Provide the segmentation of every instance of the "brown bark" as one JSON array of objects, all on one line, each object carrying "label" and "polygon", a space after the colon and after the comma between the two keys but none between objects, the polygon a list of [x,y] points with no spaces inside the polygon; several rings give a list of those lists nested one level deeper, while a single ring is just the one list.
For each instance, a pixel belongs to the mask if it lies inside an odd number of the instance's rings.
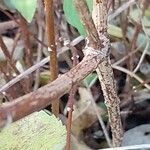
[{"label": "brown bark", "polygon": [[[85,0],[74,0],[75,5],[79,13],[79,15],[86,31],[87,32],[88,42],[87,46],[91,46],[96,49],[91,49],[91,50],[94,54],[95,50],[99,53],[104,54],[108,54],[110,46],[110,42],[107,33],[107,8],[106,1],[104,0],[93,0],[93,9],[92,16],[93,20],[91,19]],[[118,96],[117,96],[112,67],[111,66],[110,58],[108,57],[100,64],[99,64],[97,69],[96,69],[103,92],[104,97],[108,112],[109,120],[111,128],[113,140],[113,147],[120,146],[122,139],[122,127],[120,115],[119,102],[120,101]],[[86,50],[85,53],[86,55]]]},{"label": "brown bark", "polygon": [[[57,53],[55,41],[55,36],[54,25],[54,21],[53,12],[54,14],[53,7],[53,0],[46,0],[44,1],[45,3],[45,14],[46,18],[45,16],[46,22],[46,31],[47,35],[48,45],[50,52],[50,77],[51,81],[54,81],[58,76],[58,70]],[[56,99],[56,100],[52,102],[52,114],[53,112],[55,116],[58,116],[59,114],[59,99]]]},{"label": "brown bark", "polygon": [[96,69],[98,64],[102,62],[105,58],[107,56],[103,55],[100,56],[100,55],[96,53],[95,54],[91,53],[93,54],[88,54],[81,62],[67,73],[61,76],[51,83],[45,86],[40,88],[36,91],[28,94],[19,98],[18,98],[11,102],[5,103],[0,106],[0,127],[4,127],[7,124],[22,118],[34,112],[42,109],[49,105],[53,100],[59,98],[70,90],[73,85],[78,83],[90,73]]}]

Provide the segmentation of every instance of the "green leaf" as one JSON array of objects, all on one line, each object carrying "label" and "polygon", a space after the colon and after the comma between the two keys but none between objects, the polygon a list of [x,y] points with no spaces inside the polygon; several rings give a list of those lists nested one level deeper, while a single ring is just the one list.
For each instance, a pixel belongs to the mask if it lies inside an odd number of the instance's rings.
[{"label": "green leaf", "polygon": [[36,10],[36,1],[38,0],[4,0],[5,4],[11,9],[15,9],[19,11],[24,18],[30,23],[32,21],[34,14]]},{"label": "green leaf", "polygon": [[123,36],[123,34],[121,28],[118,27],[114,25],[110,24],[108,24],[108,34],[115,37],[120,38],[124,37]]},{"label": "green leaf", "polygon": [[65,16],[69,24],[70,24],[76,28],[77,28],[80,34],[84,36],[86,36],[86,35],[83,25],[81,23],[79,16],[73,3],[73,0],[64,0],[63,7]]},{"label": "green leaf", "polygon": [[66,127],[62,125],[61,121],[60,121],[53,115],[49,115],[43,111],[41,111],[32,114],[26,117],[21,120],[11,124],[10,126],[4,128],[0,133],[0,150],[61,150],[64,148],[66,139]]},{"label": "green leaf", "polygon": [[[73,3],[73,0],[64,0],[63,7],[65,16],[69,24],[70,24],[78,30],[81,35],[85,37],[86,35],[85,29],[84,28],[81,22],[77,11]],[[122,38],[122,32],[120,28],[114,25],[110,25],[109,23],[108,28],[108,33],[113,36],[120,38]],[[92,12],[92,5],[93,1],[91,0],[86,0],[87,4],[89,8],[90,12]]]},{"label": "green leaf", "polygon": [[[76,28],[77,28],[77,29],[81,35],[83,35],[85,38],[86,34],[85,30],[81,22],[78,14],[73,2],[73,0],[64,0],[63,7],[65,16],[69,24],[70,24]],[[93,4],[92,0],[86,0],[87,4],[91,13],[92,10],[92,4]]]},{"label": "green leaf", "polygon": [[97,78],[97,74],[96,73],[92,73],[88,75],[83,81],[84,85],[87,87],[92,87],[92,85],[96,82]]}]

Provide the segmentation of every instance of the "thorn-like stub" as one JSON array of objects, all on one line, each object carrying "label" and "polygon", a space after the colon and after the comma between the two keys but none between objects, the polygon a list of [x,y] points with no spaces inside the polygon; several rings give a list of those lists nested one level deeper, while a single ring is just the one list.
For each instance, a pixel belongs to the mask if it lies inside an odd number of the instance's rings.
[{"label": "thorn-like stub", "polygon": [[52,50],[49,46],[48,48],[48,52],[52,52]]},{"label": "thorn-like stub", "polygon": [[69,104],[69,107],[68,105],[66,109],[67,111],[68,112],[73,111],[74,110],[73,106]]},{"label": "thorn-like stub", "polygon": [[67,107],[67,112],[71,111],[72,110],[71,107]]}]

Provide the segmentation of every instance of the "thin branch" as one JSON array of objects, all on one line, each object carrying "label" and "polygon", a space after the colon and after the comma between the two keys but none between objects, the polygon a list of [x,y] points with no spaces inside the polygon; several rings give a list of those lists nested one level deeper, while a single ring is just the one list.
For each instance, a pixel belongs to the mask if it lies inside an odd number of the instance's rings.
[{"label": "thin branch", "polygon": [[[43,41],[44,36],[43,35],[44,31],[43,33],[43,26],[42,28],[41,23],[43,19],[43,4],[41,0],[38,0],[37,3],[37,11],[38,9],[37,18],[38,32],[38,39],[41,41]],[[41,43],[38,43],[37,50],[37,57],[36,61],[37,63],[41,61],[42,56],[42,52],[43,46]],[[38,69],[36,70],[35,79],[34,90],[37,90],[39,86],[40,80],[40,69]]]},{"label": "thin branch", "polygon": [[[67,133],[66,146],[66,150],[70,150],[71,148],[71,133],[72,117],[73,110],[74,100],[75,94],[77,90],[77,84],[75,84],[71,89],[71,91],[69,93],[69,97],[67,105],[68,116],[67,123]],[[77,50],[76,48],[69,45],[68,47],[71,49],[73,62],[73,67],[74,67],[79,63],[78,58]]]},{"label": "thin branch", "polygon": [[[26,67],[31,67],[33,63],[32,57],[32,53],[33,53],[31,49],[30,40],[28,28],[26,20],[21,16],[20,15],[20,19],[19,23],[21,31],[22,34],[21,34],[23,38],[25,50],[24,56],[25,58],[25,64],[28,66]],[[29,77],[29,79],[24,81],[26,85],[24,88],[26,89],[26,93],[30,92],[32,83],[33,82],[33,78],[32,73]]]},{"label": "thin branch", "polygon": [[144,45],[145,42],[142,42],[137,49],[134,50],[129,53],[122,58],[113,64],[115,65],[119,65],[120,64],[127,59],[132,55],[137,52],[138,52],[140,48]]},{"label": "thin branch", "polygon": [[[53,12],[54,14],[53,9],[53,0],[44,0],[45,4],[45,12],[46,18],[45,16],[46,22],[46,30],[47,34],[48,46],[50,48],[48,48],[50,52],[50,77],[51,81],[54,81],[58,76],[58,67],[57,54],[55,40],[54,21]],[[52,103],[52,112],[56,115],[54,116],[58,116],[59,112],[59,101],[58,99],[53,102]]]},{"label": "thin branch", "polygon": [[[36,70],[43,66],[47,63],[49,62],[50,58],[49,56],[43,59],[38,63],[34,65],[22,73],[17,76],[13,79],[11,80],[3,86],[0,88],[0,92],[4,92],[5,91],[12,86],[18,82],[22,79],[24,78]],[[84,39],[84,38],[80,36],[78,37],[72,41],[70,43],[71,46],[74,46],[80,42]],[[59,55],[67,51],[68,50],[70,49],[66,46],[65,46],[58,50],[59,54],[58,52],[58,58],[59,56]]]},{"label": "thin branch", "polygon": [[112,66],[113,68],[123,72],[127,74],[131,77],[133,77],[142,84],[144,85],[142,86],[144,86],[148,89],[150,90],[150,85],[149,85],[145,83],[144,82],[141,78],[134,73],[124,68],[113,64]]},{"label": "thin branch", "polygon": [[3,52],[10,67],[14,70],[16,74],[19,74],[20,73],[17,69],[15,65],[15,64],[11,58],[11,56],[8,49],[7,48],[1,36],[0,37],[0,47]]},{"label": "thin branch", "polygon": [[[143,17],[144,8],[142,11],[141,11],[137,3],[138,12],[139,10],[141,21],[140,19],[142,26],[142,28],[145,34],[147,41],[147,43],[145,49],[144,49],[141,57],[139,61],[139,62],[134,70],[134,73],[136,73],[140,67],[149,49],[150,43],[150,39],[146,31],[143,21],[142,17]],[[144,2],[143,0],[142,3]]]},{"label": "thin branch", "polygon": [[130,7],[135,4],[135,1],[137,0],[129,0],[129,1],[125,3],[121,6],[112,14],[108,16],[108,22],[115,18],[116,17],[125,10],[129,7]]}]

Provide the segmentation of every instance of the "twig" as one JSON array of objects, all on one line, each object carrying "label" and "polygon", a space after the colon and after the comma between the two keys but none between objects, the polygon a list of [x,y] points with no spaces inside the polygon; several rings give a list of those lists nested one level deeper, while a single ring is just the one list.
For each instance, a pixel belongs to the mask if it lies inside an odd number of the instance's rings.
[{"label": "twig", "polygon": [[133,77],[146,87],[146,88],[150,90],[150,85],[144,83],[144,81],[138,76],[134,73],[124,68],[113,64],[112,66],[113,68],[121,71],[131,76],[132,77]]},{"label": "twig", "polygon": [[11,60],[11,56],[8,49],[7,48],[1,36],[0,37],[0,45],[1,49],[3,52],[10,67],[14,70],[16,74],[19,74],[20,73],[17,69],[12,59]]},{"label": "twig", "polygon": [[127,59],[132,55],[138,51],[139,51],[139,50],[144,43],[145,42],[141,43],[139,47],[133,51],[132,51],[119,60],[118,61],[114,63],[114,65],[118,65]]},{"label": "twig", "polygon": [[[43,37],[44,39],[43,34],[43,26],[42,28],[41,23],[43,18],[42,13],[43,9],[41,8],[43,8],[43,4],[41,0],[38,0],[38,6],[37,4],[38,13],[37,17],[38,31],[38,39],[41,41],[43,41]],[[36,63],[40,62],[41,60],[42,55],[42,51],[43,45],[40,43],[38,43],[37,50],[37,58]],[[37,90],[38,89],[40,80],[39,81],[40,73],[40,69],[38,69],[36,70],[35,79],[34,90]]]},{"label": "twig", "polygon": [[71,89],[71,90],[69,94],[69,99],[68,100],[69,102],[67,106],[68,115],[67,122],[67,131],[66,146],[66,150],[71,150],[71,130],[72,120],[73,106],[74,102],[74,98],[77,88],[77,87],[75,84]]},{"label": "twig", "polygon": [[147,42],[145,49],[143,51],[142,56],[141,56],[139,61],[136,67],[133,72],[136,73],[140,67],[149,49],[150,45],[150,41],[148,39]]},{"label": "twig", "polygon": [[[54,13],[53,10],[53,0],[44,0],[45,4],[45,8],[46,22],[46,28],[48,44],[48,49],[50,52],[50,77],[51,81],[54,81],[58,76],[58,69],[57,54],[55,40],[54,22],[53,13]],[[59,101],[58,99],[53,102],[52,103],[52,111],[56,117],[57,115],[58,117],[59,111]]]},{"label": "twig", "polygon": [[15,37],[14,40],[13,47],[11,51],[11,59],[13,59],[13,55],[16,47],[21,35],[20,31],[18,32],[17,32]]},{"label": "twig", "polygon": [[[0,88],[0,92],[4,92],[5,91],[16,83],[18,82],[22,79],[26,77],[33,72],[43,66],[47,63],[49,62],[50,58],[49,56],[43,59],[38,63],[34,65],[22,73],[17,76],[13,79],[7,83],[2,87]],[[80,36],[78,37],[71,42],[70,45],[74,46],[80,42],[84,39],[84,38]],[[70,49],[66,46],[62,47],[62,48],[57,51],[59,51],[58,56],[59,58],[59,55],[68,50]]]},{"label": "twig", "polygon": [[[142,19],[142,15],[144,10],[143,9],[141,13],[141,11],[137,3],[137,7],[141,15],[141,20],[142,28],[145,34],[147,41],[147,43],[145,49],[144,49],[141,57],[139,61],[139,62],[134,70],[134,73],[136,73],[140,67],[144,59],[146,54],[147,54],[150,44],[150,39],[147,33]],[[143,0],[143,2],[144,2],[144,1]]]},{"label": "twig", "polygon": [[[71,148],[71,131],[72,117],[73,109],[74,101],[74,97],[77,90],[77,85],[75,84],[71,89],[71,91],[69,93],[69,97],[67,105],[68,116],[67,123],[67,133],[66,146],[66,150],[70,150]],[[77,50],[76,48],[69,45],[67,46],[71,49],[73,62],[73,67],[75,67],[78,63],[78,59]]]},{"label": "twig", "polygon": [[113,14],[108,16],[108,22],[115,18],[117,16],[129,7],[132,7],[130,6],[134,5],[136,0],[130,0],[124,4],[116,10]]},{"label": "twig", "polygon": [[[33,53],[31,49],[30,40],[28,28],[26,20],[21,16],[20,15],[20,19],[19,23],[23,39],[24,43],[25,51],[24,55],[25,59],[25,63],[27,66],[27,68],[32,66],[33,62],[32,53]],[[24,81],[26,85],[24,88],[26,89],[26,93],[30,92],[32,83],[33,81],[33,75],[31,75],[33,74],[29,75],[29,79]]]},{"label": "twig", "polygon": [[24,41],[25,51],[25,61],[28,67],[31,67],[33,63],[32,58],[32,54],[30,42],[29,33],[26,20],[21,16],[20,15],[20,19],[19,23],[22,35]]}]

